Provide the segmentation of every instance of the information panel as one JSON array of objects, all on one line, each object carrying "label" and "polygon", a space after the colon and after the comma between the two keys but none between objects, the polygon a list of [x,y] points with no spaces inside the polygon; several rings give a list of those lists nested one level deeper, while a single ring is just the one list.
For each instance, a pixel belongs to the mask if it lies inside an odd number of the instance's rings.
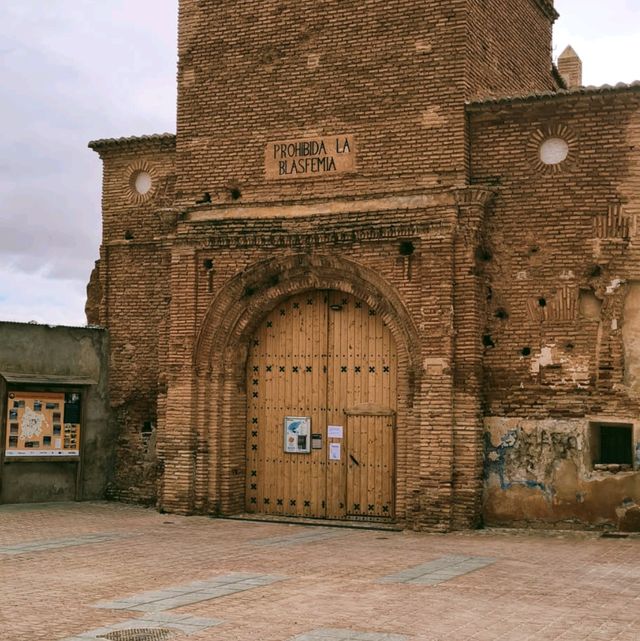
[{"label": "information panel", "polygon": [[284,424],[284,451],[287,453],[310,453],[311,449],[311,417],[285,417]]},{"label": "information panel", "polygon": [[44,457],[79,456],[80,451],[81,409],[81,398],[79,393],[18,391],[10,391],[8,397],[6,432],[6,457]]}]

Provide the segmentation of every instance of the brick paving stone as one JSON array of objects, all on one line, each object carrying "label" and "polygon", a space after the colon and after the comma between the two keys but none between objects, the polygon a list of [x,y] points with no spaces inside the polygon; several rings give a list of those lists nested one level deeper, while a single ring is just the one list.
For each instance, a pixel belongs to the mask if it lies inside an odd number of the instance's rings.
[{"label": "brick paving stone", "polygon": [[14,555],[26,553],[92,544],[115,540],[124,536],[119,534],[88,534],[76,537],[56,539],[47,539],[31,541],[9,545],[0,546],[0,555]]},{"label": "brick paving stone", "polygon": [[102,638],[109,633],[123,630],[156,629],[167,629],[179,634],[188,636],[222,624],[221,620],[207,619],[185,615],[174,615],[163,613],[158,613],[98,628],[70,637],[60,640],[64,641],[88,641]]},{"label": "brick paving stone", "polygon": [[279,547],[286,547],[316,541],[321,541],[342,536],[347,536],[349,532],[335,528],[319,528],[319,527],[307,532],[300,532],[293,534],[286,534],[283,536],[271,537],[262,539],[258,539],[253,542],[255,545]]},{"label": "brick paving stone", "polygon": [[[0,566],[0,641],[52,641],[81,638],[86,632],[118,624],[139,626],[150,617],[160,625],[162,616],[170,617],[169,623],[180,624],[179,616],[220,622],[214,627],[190,631],[189,641],[285,641],[321,630],[345,630],[363,634],[397,635],[412,641],[636,641],[640,638],[640,546],[637,539],[602,539],[593,534],[496,531],[467,532],[444,535],[354,530],[347,535],[289,545],[255,545],[256,540],[313,532],[313,528],[294,525],[161,515],[150,509],[112,503],[71,504],[47,506],[0,506],[0,545],[8,546],[35,540],[59,540],[109,532],[120,536],[110,541],[1,556]],[[378,582],[382,578],[447,557],[495,559],[493,564],[436,585]],[[129,605],[141,594],[170,599],[199,591],[208,599],[156,613],[93,607],[101,601]],[[259,587],[209,598],[235,584]],[[266,584],[264,576],[288,579]]]},{"label": "brick paving stone", "polygon": [[352,630],[324,629],[320,629],[308,633],[296,636],[292,641],[406,641],[407,637],[400,635],[380,633],[374,633],[360,632]]},{"label": "brick paving stone", "polygon": [[493,564],[496,559],[450,555],[430,562],[406,569],[394,574],[379,579],[379,583],[398,583],[428,585],[437,585]]},{"label": "brick paving stone", "polygon": [[235,593],[258,588],[283,580],[285,577],[265,575],[258,575],[233,573],[228,575],[213,577],[209,580],[193,582],[187,585],[171,587],[160,590],[143,593],[111,601],[101,601],[95,604],[94,607],[106,609],[121,610],[133,610],[145,612],[160,612],[208,600],[230,595]]}]

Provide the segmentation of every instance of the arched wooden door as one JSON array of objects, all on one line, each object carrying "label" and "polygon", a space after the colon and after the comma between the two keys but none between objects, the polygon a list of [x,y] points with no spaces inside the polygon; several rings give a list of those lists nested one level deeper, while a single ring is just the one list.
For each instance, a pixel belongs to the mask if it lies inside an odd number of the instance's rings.
[{"label": "arched wooden door", "polygon": [[255,513],[325,518],[388,519],[394,517],[395,473],[395,425],[397,362],[396,347],[392,336],[380,317],[365,303],[347,294],[331,291],[313,291],[295,296],[278,306],[262,323],[252,340],[247,368],[247,396],[248,400],[246,510]]}]

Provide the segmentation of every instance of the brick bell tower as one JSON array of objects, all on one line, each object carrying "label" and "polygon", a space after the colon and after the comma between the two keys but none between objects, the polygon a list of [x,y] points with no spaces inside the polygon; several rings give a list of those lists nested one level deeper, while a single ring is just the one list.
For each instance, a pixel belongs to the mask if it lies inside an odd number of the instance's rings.
[{"label": "brick bell tower", "polygon": [[[464,184],[466,175],[464,104],[466,99],[496,95],[513,95],[551,89],[551,25],[556,15],[550,0],[465,0],[418,2],[411,0],[359,2],[353,0],[316,3],[310,1],[212,2],[205,0],[180,0],[178,135],[177,154],[179,196],[188,206],[208,192],[215,204],[229,203],[240,191],[242,203],[293,198],[335,196],[337,184],[341,195],[412,190]],[[311,138],[325,135],[350,134],[357,145],[352,163],[338,171],[340,183],[280,180],[265,168],[265,146],[268,142]],[[327,178],[327,173],[310,171],[300,178]]]},{"label": "brick bell tower", "polygon": [[[121,448],[115,493],[128,499],[155,500],[167,511],[233,514],[248,511],[294,516],[394,520],[409,527],[439,530],[472,526],[479,519],[482,482],[482,371],[484,314],[481,272],[484,216],[492,197],[491,188],[468,184],[466,100],[552,89],[551,28],[556,15],[551,0],[358,1],[180,0],[177,135],[92,142],[105,161],[104,238],[99,268],[93,279],[93,318],[111,327],[113,399],[120,410]],[[332,412],[333,434],[373,415],[392,428],[391,453],[372,454],[371,465],[388,469],[389,488],[361,496],[362,466],[349,461],[349,434],[330,440],[327,413]],[[381,321],[336,347],[335,381],[328,348],[311,354],[317,332],[300,309],[298,298],[329,304],[327,315],[313,316],[331,338],[337,331],[329,312],[353,308],[353,321],[344,321],[344,333],[366,326],[358,309]],[[269,454],[264,431],[278,431],[289,414],[310,416],[315,449],[294,455]],[[318,475],[333,467],[312,491],[300,470],[301,462],[317,465]],[[316,399],[285,390],[344,390],[343,400]],[[258,353],[261,341],[280,341],[282,365]],[[152,413],[157,444],[139,436],[136,424]],[[382,353],[375,331],[392,345],[378,363],[356,360]],[[288,350],[289,327],[278,315],[299,324],[291,336],[309,336]],[[322,379],[304,385],[293,375],[318,372]],[[389,383],[376,377],[393,369],[395,380]],[[389,496],[378,514],[376,494]],[[283,416],[267,413],[280,403]],[[282,470],[271,465],[283,455]],[[281,370],[282,380],[268,377]]]}]

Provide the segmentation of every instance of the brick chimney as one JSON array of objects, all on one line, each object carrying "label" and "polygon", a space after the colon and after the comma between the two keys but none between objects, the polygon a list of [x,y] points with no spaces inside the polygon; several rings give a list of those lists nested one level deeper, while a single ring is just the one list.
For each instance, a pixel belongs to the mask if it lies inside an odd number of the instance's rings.
[{"label": "brick chimney", "polygon": [[571,46],[567,46],[567,47],[558,58],[558,68],[559,72],[566,83],[569,89],[582,86],[582,61]]}]

